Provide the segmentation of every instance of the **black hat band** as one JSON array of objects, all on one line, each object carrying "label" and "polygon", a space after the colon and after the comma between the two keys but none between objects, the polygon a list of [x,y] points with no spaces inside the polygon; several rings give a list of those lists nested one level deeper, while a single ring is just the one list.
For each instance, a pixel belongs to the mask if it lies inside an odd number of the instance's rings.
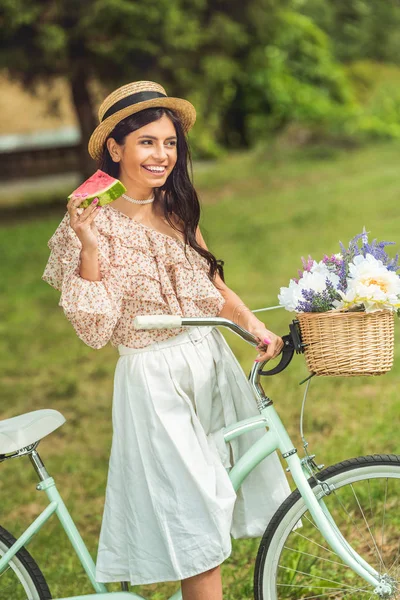
[{"label": "black hat band", "polygon": [[145,92],[138,92],[125,97],[118,101],[109,108],[105,113],[102,118],[101,122],[117,112],[129,106],[152,99],[163,97],[163,98],[167,97],[164,93],[147,91]]}]

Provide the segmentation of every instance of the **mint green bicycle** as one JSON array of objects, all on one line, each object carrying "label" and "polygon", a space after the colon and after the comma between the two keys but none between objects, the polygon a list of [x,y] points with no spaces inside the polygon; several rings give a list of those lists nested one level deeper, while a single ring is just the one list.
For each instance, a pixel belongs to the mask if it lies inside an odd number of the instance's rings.
[{"label": "mint green bicycle", "polygon": [[[289,364],[294,352],[302,352],[303,346],[295,320],[290,326],[290,334],[284,337],[284,347],[280,364],[269,371],[262,371],[266,363],[254,363],[249,378],[257,400],[260,415],[237,423],[225,429],[224,434],[226,442],[255,429],[267,429],[266,433],[246,452],[229,472],[234,487],[237,491],[246,477],[262,460],[273,452],[279,450],[297,487],[276,512],[262,538],[255,564],[254,593],[256,600],[341,599],[351,600],[400,599],[400,455],[378,455],[353,458],[324,469],[316,464],[313,455],[309,455],[303,434],[305,457],[300,458],[270,399],[266,396],[260,383],[260,377],[281,371]],[[39,478],[37,489],[46,493],[50,503],[17,540],[0,526],[0,600],[51,600],[52,596],[41,571],[24,547],[53,514],[57,515],[94,589],[93,594],[68,597],[60,600],[134,600],[142,597],[129,591],[127,582],[121,582],[121,591],[109,593],[105,585],[95,581],[95,565],[56,487],[54,479],[50,477],[36,449],[40,440],[63,424],[66,419],[57,411],[49,409],[35,411],[0,422],[0,461],[28,455]],[[186,326],[225,326],[253,345],[257,344],[254,337],[231,321],[221,318],[185,318],[166,316],[136,317],[135,326],[140,329],[171,328]],[[169,600],[178,600],[182,597],[179,590]]]}]

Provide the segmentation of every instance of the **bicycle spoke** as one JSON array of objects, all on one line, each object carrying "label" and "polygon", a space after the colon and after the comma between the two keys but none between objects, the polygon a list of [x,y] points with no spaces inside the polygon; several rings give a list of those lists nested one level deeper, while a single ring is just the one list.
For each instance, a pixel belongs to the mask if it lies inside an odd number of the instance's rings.
[{"label": "bicycle spoke", "polygon": [[346,565],[342,562],[335,561],[327,559],[323,557],[315,555],[295,549],[291,548],[287,546],[284,546],[284,549],[294,552],[317,559],[323,561],[338,565],[345,568],[351,568],[347,565]]},{"label": "bicycle spoke", "polygon": [[314,522],[312,522],[314,521],[307,516],[309,515],[304,515],[304,517],[303,518],[309,522],[314,528],[318,530],[318,528]]},{"label": "bicycle spoke", "polygon": [[396,557],[394,561],[388,571],[388,575],[399,563],[400,557],[400,540],[399,542],[399,546]]},{"label": "bicycle spoke", "polygon": [[310,538],[296,531],[293,532],[293,533],[308,541],[308,542],[317,546],[321,548],[327,552],[336,556],[336,553],[334,552],[330,549],[316,542]]},{"label": "bicycle spoke", "polygon": [[[335,587],[317,586],[313,586],[313,590],[316,592],[319,590],[323,590],[323,593],[316,593],[311,596],[301,597],[301,600],[310,600],[316,598],[320,598],[328,596],[331,598],[343,598],[348,595],[364,591],[364,590],[355,588],[348,590]],[[311,587],[307,585],[279,584],[278,583],[278,587],[281,588],[293,590],[297,589],[300,590]],[[368,600],[371,600],[372,596],[370,596]]]},{"label": "bicycle spoke", "polygon": [[[354,591],[360,591],[356,589],[344,590],[340,588],[336,587],[321,586],[317,586],[313,585],[314,589],[333,590],[339,592],[341,592],[347,594],[351,593]],[[301,585],[291,584],[277,584],[278,587],[287,587],[303,589],[311,586],[306,584]],[[360,590],[363,591],[365,590]]]},{"label": "bicycle spoke", "polygon": [[[382,565],[382,559],[380,556],[379,551],[376,545],[375,540],[364,517],[364,521],[366,522],[367,528],[370,534],[371,539],[373,540],[375,551],[368,541],[363,532],[355,522],[348,509],[344,505],[336,492],[334,492],[333,495],[347,516],[349,520],[360,535],[362,539],[372,553],[377,555],[377,557]],[[351,488],[354,496],[354,490],[352,485],[350,485],[350,489]],[[364,516],[361,507],[359,507],[362,515]]]},{"label": "bicycle spoke", "polygon": [[[367,593],[371,591],[363,588],[355,587],[351,585],[321,576],[315,575],[280,565],[287,571],[299,576],[306,576],[312,580],[311,586],[314,591],[317,591],[314,581],[319,580],[337,584],[339,586],[345,586],[345,588],[339,588],[347,594],[361,591]],[[320,564],[335,565],[351,572],[352,570],[349,566],[344,563],[329,559],[321,556],[285,545],[284,548],[287,552],[294,553],[299,557],[299,565],[301,558],[310,559],[314,565],[320,561]],[[296,531],[291,532],[297,537],[318,548],[329,554],[333,554],[336,558],[337,554],[328,548],[305,535]],[[339,504],[347,519],[352,523],[355,522],[341,500],[337,498]],[[320,533],[313,521],[305,514],[301,518],[310,525],[314,529]],[[374,550],[364,536],[363,536],[366,543],[372,552]],[[342,534],[335,524],[333,526],[339,535]],[[311,587],[309,585],[304,587]],[[325,588],[327,586],[320,586]]]},{"label": "bicycle spoke", "polygon": [[[2,582],[1,587],[1,592],[3,593],[8,590],[10,590],[6,593],[10,593],[11,590],[15,600],[15,596],[16,591],[15,587],[16,581],[16,577],[11,565],[8,565],[4,571],[0,574],[0,578],[1,578],[8,573],[8,575],[5,579],[5,582]],[[18,598],[21,598],[20,594],[18,594]],[[24,598],[26,597],[24,592]]]},{"label": "bicycle spoke", "polygon": [[[399,513],[400,481],[400,457],[389,457],[385,456],[365,457],[353,460],[353,466],[346,461],[332,467],[326,480],[333,492],[320,499],[329,521],[329,530],[358,563],[369,564],[366,572],[387,574],[391,589],[387,599],[400,600],[400,517]],[[305,499],[294,499],[286,514],[282,511],[282,516],[276,527],[266,533],[266,546],[261,547],[265,557],[265,563],[260,563],[264,579],[254,579],[261,585],[259,600],[375,600],[377,596],[374,591],[377,584],[367,581],[337,555],[331,548],[324,536],[313,521]],[[303,526],[300,530],[294,530],[294,526],[301,519]]]},{"label": "bicycle spoke", "polygon": [[305,575],[309,578],[313,579],[317,579],[319,580],[344,586],[345,588],[349,588],[353,591],[362,591],[369,592],[370,590],[365,589],[352,586],[348,584],[344,584],[331,579],[325,578],[321,576],[316,575],[318,576],[313,575],[310,573],[308,573],[287,567],[279,564],[279,568],[283,569],[300,574]]},{"label": "bicycle spoke", "polygon": [[[333,495],[338,506],[345,516],[347,521],[357,533],[360,540],[377,559],[381,569],[386,567],[386,562],[383,556],[386,528],[386,519],[388,503],[388,478],[385,478],[384,488],[380,496],[383,500],[383,506],[379,507],[383,513],[380,525],[380,537],[375,536],[373,527],[374,515],[373,495],[371,491],[371,483],[368,479],[364,488],[367,494],[363,502],[358,492],[363,491],[356,489],[354,485],[348,486],[360,516],[360,523],[365,523],[366,533],[356,520],[350,506],[340,494],[340,488]],[[375,597],[371,589],[367,589],[326,577],[317,575],[286,566],[280,565],[286,572],[294,574],[301,585],[301,579],[307,577],[310,581],[309,585],[300,586],[303,590],[306,586],[315,593],[307,598],[315,598],[325,595],[337,596],[330,593],[325,594],[319,593],[315,585],[318,580],[336,584],[341,588],[340,594],[366,593],[369,600]],[[298,557],[298,566],[302,559],[306,560],[306,566],[320,564],[319,570],[323,569],[323,564],[340,567],[348,572],[353,570],[347,565],[312,552],[308,552],[306,546],[304,549],[296,548],[291,545],[286,545],[282,548],[288,553]],[[318,529],[307,513],[301,516],[305,524],[311,527],[305,534],[293,530],[292,534],[315,548],[318,553],[318,548],[327,553],[337,555],[332,550],[310,538],[309,533]],[[397,562],[400,558],[400,544],[396,556],[391,566],[392,571],[395,567]],[[336,520],[333,514],[334,522],[333,526],[338,535],[342,535],[336,524]],[[368,518],[363,506],[365,499],[367,502]],[[285,585],[296,585],[293,583]]]},{"label": "bicycle spoke", "polygon": [[0,577],[3,577],[11,568],[11,567],[9,564],[6,569],[0,574]]},{"label": "bicycle spoke", "polygon": [[374,516],[372,507],[371,496],[370,482],[369,478],[367,482],[368,484],[368,492],[369,504],[369,508],[371,515],[371,519],[373,523],[374,520]]},{"label": "bicycle spoke", "polygon": [[381,555],[378,548],[374,537],[367,521],[365,515],[363,511],[357,495],[355,492],[354,487],[352,484],[351,486],[350,486],[354,495],[367,528],[373,541],[374,547],[375,547],[382,565],[386,570],[386,566]]},{"label": "bicycle spoke", "polygon": [[385,484],[385,495],[383,511],[382,522],[381,541],[381,555],[383,552],[384,530],[385,517],[386,511],[387,491],[388,484],[388,480],[386,477]]},{"label": "bicycle spoke", "polygon": [[[332,592],[328,592],[326,593],[310,596],[308,596],[301,599],[304,600],[311,600],[324,597],[329,596],[332,598],[338,598],[339,596],[335,594],[335,596],[332,596]],[[340,597],[342,598],[348,594],[353,592],[352,591],[348,591],[340,590],[339,591],[341,595]],[[332,588],[335,589],[337,588]]]},{"label": "bicycle spoke", "polygon": [[341,500],[339,496],[336,492],[333,492],[333,497],[334,497],[346,516],[348,517],[348,522],[352,522],[351,523],[355,528],[362,538],[365,543],[371,551],[372,552],[373,552],[373,548],[372,548],[364,534],[359,528],[359,526],[355,523],[354,519],[347,508],[346,507]]}]

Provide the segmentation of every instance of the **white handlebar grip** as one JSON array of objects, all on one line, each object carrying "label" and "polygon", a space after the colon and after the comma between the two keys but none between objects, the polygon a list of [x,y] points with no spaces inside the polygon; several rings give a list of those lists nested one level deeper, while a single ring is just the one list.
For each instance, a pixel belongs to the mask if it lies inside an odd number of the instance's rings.
[{"label": "white handlebar grip", "polygon": [[168,315],[150,315],[146,316],[136,316],[133,323],[135,329],[171,329],[178,328],[182,326],[182,319],[180,316]]}]

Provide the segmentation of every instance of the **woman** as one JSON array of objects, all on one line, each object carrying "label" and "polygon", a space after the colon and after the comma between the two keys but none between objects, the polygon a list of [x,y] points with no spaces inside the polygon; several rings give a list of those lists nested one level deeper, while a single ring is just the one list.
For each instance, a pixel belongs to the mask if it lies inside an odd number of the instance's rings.
[{"label": "woman", "polygon": [[121,87],[106,98],[98,111],[100,123],[89,141],[89,152],[103,170],[122,181],[128,192],[106,206],[98,207],[96,200],[86,209],[79,208],[83,197],[73,197],[68,203],[68,212],[49,242],[51,253],[43,278],[61,292],[60,304],[81,339],[92,348],[100,348],[110,341],[121,353],[115,373],[113,404],[113,436],[104,510],[95,575],[100,582],[128,581],[133,585],[180,579],[184,600],[221,600],[222,590],[219,566],[231,552],[230,533],[235,537],[261,536],[272,514],[290,490],[276,455],[268,458],[251,473],[236,496],[226,470],[262,433],[254,432],[225,444],[221,429],[232,422],[259,414],[247,379],[219,331],[214,328],[183,328],[179,330],[137,331],[132,327],[135,315],[172,314],[187,316],[220,316],[231,319],[254,334],[260,341],[258,360],[274,358],[282,349],[282,340],[263,325],[223,281],[222,267],[206,246],[198,226],[200,212],[198,199],[188,174],[189,151],[185,135],[195,122],[195,109],[188,101],[168,97],[160,85],[150,82],[136,82]]}]

